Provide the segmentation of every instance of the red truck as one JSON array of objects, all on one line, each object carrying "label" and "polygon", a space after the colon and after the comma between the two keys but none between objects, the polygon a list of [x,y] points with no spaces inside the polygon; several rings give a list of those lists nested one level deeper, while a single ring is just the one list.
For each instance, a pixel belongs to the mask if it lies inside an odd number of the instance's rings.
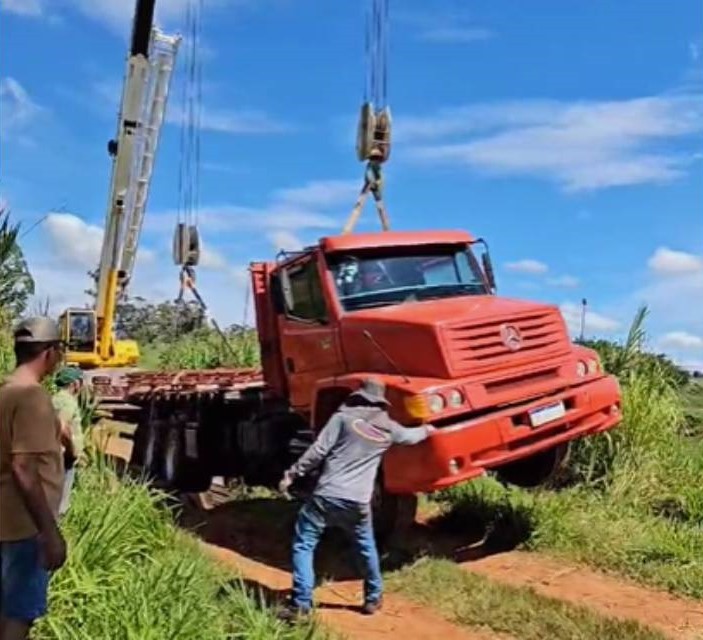
[{"label": "red truck", "polygon": [[384,378],[394,418],[408,426],[431,422],[439,430],[419,446],[391,448],[384,460],[375,502],[379,526],[391,527],[406,496],[442,489],[493,471],[506,482],[533,487],[546,481],[559,465],[570,441],[614,428],[621,419],[621,396],[617,380],[603,372],[597,353],[571,342],[563,319],[557,307],[498,297],[486,243],[460,231],[385,232],[327,237],[299,253],[282,254],[276,263],[252,263],[251,269],[262,370],[194,371],[175,374],[138,372],[127,375],[126,399],[141,408],[132,462],[182,491],[205,491],[214,476],[238,477],[251,484],[277,483],[284,469],[301,453],[344,398],[371,374]]}]

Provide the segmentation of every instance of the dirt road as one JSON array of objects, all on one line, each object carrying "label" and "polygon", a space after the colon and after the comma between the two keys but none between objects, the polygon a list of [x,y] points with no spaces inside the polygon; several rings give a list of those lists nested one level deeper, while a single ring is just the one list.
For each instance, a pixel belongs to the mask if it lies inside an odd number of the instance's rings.
[{"label": "dirt road", "polygon": [[[589,608],[604,616],[635,620],[676,640],[694,640],[703,638],[703,604],[678,598],[613,577],[538,554],[513,551],[494,553],[495,549],[487,552],[475,544],[471,533],[462,535],[435,528],[429,522],[418,522],[405,540],[407,558],[426,553],[455,560],[464,569],[512,586],[529,586],[539,594]],[[181,513],[180,524],[200,537],[206,549],[215,559],[236,569],[250,587],[260,591],[270,601],[279,602],[290,587],[290,533],[298,505],[265,495],[227,502],[208,512],[195,508],[189,501]],[[355,580],[345,553],[347,546],[331,535],[321,544],[317,565],[324,568],[326,580],[316,593],[320,606],[320,616],[328,627],[353,639],[397,638],[419,640],[439,638],[443,640],[512,640],[487,630],[470,630],[450,623],[426,608],[394,594],[389,594],[383,611],[376,616],[364,617],[357,611],[361,598],[361,582]],[[112,438],[107,447],[108,452],[123,459],[129,456],[129,444]]]}]

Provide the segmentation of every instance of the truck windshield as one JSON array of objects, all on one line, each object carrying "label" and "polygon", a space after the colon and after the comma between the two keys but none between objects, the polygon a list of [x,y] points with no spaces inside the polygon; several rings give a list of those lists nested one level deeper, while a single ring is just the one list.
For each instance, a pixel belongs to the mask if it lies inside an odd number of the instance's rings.
[{"label": "truck windshield", "polygon": [[385,255],[381,252],[349,254],[328,257],[328,262],[332,271],[340,301],[345,310],[350,311],[365,308],[451,297],[489,294],[481,270],[474,256],[468,247],[453,247],[428,248],[414,247],[411,253],[399,253],[397,249],[393,250],[393,255]]}]

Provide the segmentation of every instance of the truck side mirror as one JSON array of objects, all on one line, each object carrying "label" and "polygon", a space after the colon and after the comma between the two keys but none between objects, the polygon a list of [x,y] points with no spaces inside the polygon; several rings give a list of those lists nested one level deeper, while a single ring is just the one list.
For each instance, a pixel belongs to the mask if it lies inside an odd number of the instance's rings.
[{"label": "truck side mirror", "polygon": [[286,308],[289,312],[294,308],[294,303],[291,284],[289,274],[287,269],[282,269],[281,272],[280,279],[281,291]]},{"label": "truck side mirror", "polygon": [[483,268],[485,274],[489,285],[492,291],[496,291],[497,289],[495,276],[490,254],[486,251],[481,256]]}]

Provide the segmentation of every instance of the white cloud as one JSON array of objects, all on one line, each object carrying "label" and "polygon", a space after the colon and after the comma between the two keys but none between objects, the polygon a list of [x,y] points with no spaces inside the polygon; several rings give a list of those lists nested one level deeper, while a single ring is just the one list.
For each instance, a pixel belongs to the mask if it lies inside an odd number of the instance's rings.
[{"label": "white cloud", "polygon": [[44,3],[40,0],[3,0],[0,4],[0,9],[5,12],[28,17],[38,17],[43,15],[44,11]]},{"label": "white cloud", "polygon": [[[283,122],[262,111],[253,109],[231,109],[211,106],[204,103],[200,115],[200,130],[231,135],[259,135],[288,133],[296,130],[293,126]],[[122,87],[122,79],[114,78],[103,78],[92,83],[91,89],[97,99],[96,110],[103,115],[111,118],[115,116]],[[172,92],[165,115],[165,123],[172,125],[181,126],[186,120],[183,104],[179,104],[179,97]],[[202,167],[212,169],[213,165],[207,166]]]},{"label": "white cloud", "polygon": [[682,176],[695,158],[695,144],[703,129],[703,95],[673,94],[616,101],[588,102],[567,102],[536,100],[483,103],[443,110],[425,117],[399,118],[395,125],[396,141],[412,145],[406,152],[406,156],[418,162],[456,164],[490,175],[519,175],[550,179],[567,191],[583,191],[638,184],[667,182]]},{"label": "white cloud", "polygon": [[462,10],[448,10],[442,3],[436,11],[414,12],[404,12],[400,11],[394,14],[394,19],[401,23],[408,24],[414,31],[418,39],[435,44],[463,44],[492,39],[495,35],[491,30],[478,26],[474,23],[470,14]]},{"label": "white cloud", "polygon": [[301,187],[280,189],[274,192],[273,199],[280,202],[306,207],[318,207],[323,208],[346,203],[352,205],[361,187],[359,180],[319,180],[309,182]]},{"label": "white cloud", "polygon": [[44,223],[44,227],[51,243],[52,249],[66,265],[83,267],[87,269],[97,268],[99,262],[104,229],[87,223],[77,216],[67,213],[50,213]]},{"label": "white cloud", "polygon": [[666,247],[659,247],[648,261],[648,265],[652,271],[660,275],[671,275],[692,274],[703,272],[703,258],[696,255],[680,251],[673,250]]},{"label": "white cloud", "polygon": [[[204,206],[197,213],[197,218],[202,231],[211,233],[240,230],[262,230],[276,243],[269,234],[287,232],[287,236],[278,235],[277,239],[286,238],[289,246],[292,242],[292,233],[310,230],[329,230],[341,228],[341,222],[324,211],[345,203],[352,207],[358,186],[358,182],[347,180],[315,180],[298,187],[281,188],[272,192],[268,202],[259,208],[228,204],[219,204]],[[145,227],[150,232],[161,232],[171,230],[177,217],[177,210],[169,210],[151,214],[146,218]]]},{"label": "white cloud", "polygon": [[514,262],[508,263],[504,266],[506,270],[511,272],[537,275],[547,273],[548,269],[547,265],[539,261],[532,259],[524,259]]},{"label": "white cloud", "polygon": [[228,264],[227,259],[220,253],[218,251],[205,246],[201,246],[199,266],[200,268],[218,271],[228,269]]},{"label": "white cloud", "polygon": [[660,342],[661,346],[667,349],[688,350],[703,350],[703,337],[684,331],[674,331],[668,333],[661,337]]},{"label": "white cloud", "polygon": [[[126,36],[129,31],[134,12],[134,2],[126,0],[62,0],[58,2],[54,0],[2,0],[2,10],[30,17],[46,17],[49,13],[49,9],[56,12],[75,11],[104,26],[115,33]],[[160,0],[156,3],[155,16],[156,23],[170,27],[183,23],[187,6],[193,0]],[[247,0],[208,0],[207,5],[208,10],[226,7],[230,5],[244,4]]]},{"label": "white cloud", "polygon": [[[45,234],[50,244],[52,255],[59,258],[61,264],[68,267],[80,267],[86,270],[96,268],[99,263],[103,237],[103,228],[87,223],[82,218],[70,213],[51,212],[43,223]],[[155,257],[154,252],[144,247],[140,247],[137,260],[141,263],[153,261]]]},{"label": "white cloud", "polygon": [[[614,319],[587,309],[585,321],[585,334],[589,335],[614,332],[621,328],[621,323]],[[566,302],[560,305],[560,309],[569,330],[574,335],[579,335],[581,330],[582,306],[572,302]]]},{"label": "white cloud", "polygon": [[0,82],[0,135],[4,138],[23,134],[34,122],[36,118],[43,110],[30,96],[24,87],[15,79],[11,77],[5,77]]},{"label": "white cloud", "polygon": [[[236,135],[272,134],[289,132],[295,130],[291,126],[279,121],[265,113],[257,110],[236,110],[221,108],[216,108],[204,106],[201,113],[200,122],[200,130]],[[185,116],[181,105],[169,105],[165,118],[167,123],[180,125],[184,122]]]},{"label": "white cloud", "polygon": [[[202,207],[198,213],[198,220],[201,231],[215,233],[242,230],[242,231],[259,230],[270,231],[274,230],[330,229],[340,226],[336,220],[324,214],[304,209],[288,207],[278,204],[260,208],[223,204]],[[177,211],[171,210],[153,214],[145,219],[145,229],[151,232],[172,231],[177,215]]]},{"label": "white cloud", "polygon": [[279,230],[267,234],[268,239],[269,239],[276,250],[293,251],[303,249],[304,244],[292,231],[286,230]]},{"label": "white cloud", "polygon": [[547,283],[552,286],[568,288],[573,288],[578,287],[580,283],[579,279],[573,276],[567,275],[563,275],[547,279]]}]

